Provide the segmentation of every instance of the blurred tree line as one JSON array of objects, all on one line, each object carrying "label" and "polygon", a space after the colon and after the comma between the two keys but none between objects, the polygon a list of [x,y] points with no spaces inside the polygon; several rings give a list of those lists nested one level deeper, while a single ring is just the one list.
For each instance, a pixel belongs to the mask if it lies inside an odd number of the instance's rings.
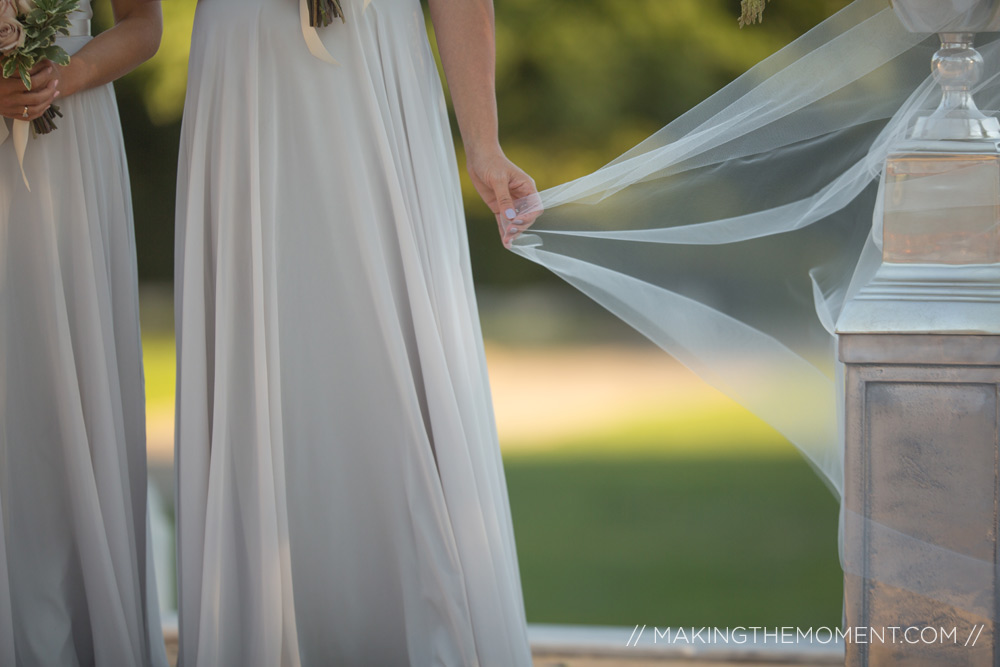
[{"label": "blurred tree line", "polygon": [[[532,174],[541,190],[596,170],[828,16],[848,4],[848,0],[781,0],[770,4],[762,25],[739,29],[740,0],[496,0],[497,82],[502,144],[509,157]],[[158,55],[116,85],[132,178],[140,277],[143,281],[170,281],[173,267],[173,222],[177,151],[185,89],[188,48],[196,0],[163,0],[164,38]],[[474,269],[478,283],[503,286],[548,279],[548,273],[507,253],[497,240],[495,223],[464,174],[461,166]],[[97,3],[97,27],[110,25],[109,3]]]}]

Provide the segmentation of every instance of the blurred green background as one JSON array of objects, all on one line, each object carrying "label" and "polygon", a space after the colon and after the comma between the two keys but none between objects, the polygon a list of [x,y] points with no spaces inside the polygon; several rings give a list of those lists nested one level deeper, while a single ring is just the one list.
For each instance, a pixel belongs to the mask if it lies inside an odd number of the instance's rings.
[{"label": "blurred green background", "polygon": [[[502,439],[529,622],[619,625],[812,626],[839,624],[841,612],[841,574],[837,561],[837,502],[789,444],[738,406],[713,398],[693,407],[664,403],[626,412],[600,429]],[[768,6],[763,25],[738,29],[739,0],[496,0],[498,93],[502,142],[508,155],[536,178],[540,190],[591,172],[629,148],[846,4],[847,0],[778,0]],[[116,85],[131,170],[143,312],[151,441],[168,442],[173,395],[173,352],[169,287],[173,264],[174,181],[194,0],[163,0],[165,32],[159,55]],[[492,217],[462,172],[473,262],[489,349],[537,354],[539,372],[545,372],[545,350],[573,347],[583,368],[594,350],[632,348],[643,343],[538,268],[506,252],[498,242]],[[108,3],[98,3],[98,23],[109,24]],[[168,474],[158,473],[165,490]]]}]

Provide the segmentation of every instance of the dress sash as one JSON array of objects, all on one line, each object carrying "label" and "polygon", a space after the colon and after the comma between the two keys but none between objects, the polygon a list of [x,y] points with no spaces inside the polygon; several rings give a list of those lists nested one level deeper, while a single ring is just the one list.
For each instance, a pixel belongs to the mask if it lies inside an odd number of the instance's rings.
[{"label": "dress sash", "polygon": [[87,36],[91,36],[91,20],[89,19],[85,19],[71,20],[68,28],[69,32],[68,35],[74,37]]}]

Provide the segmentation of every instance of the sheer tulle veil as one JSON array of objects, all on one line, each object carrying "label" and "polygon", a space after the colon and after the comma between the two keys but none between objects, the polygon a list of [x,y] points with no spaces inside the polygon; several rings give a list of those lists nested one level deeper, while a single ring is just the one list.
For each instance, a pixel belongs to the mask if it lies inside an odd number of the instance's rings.
[{"label": "sheer tulle veil", "polygon": [[[872,234],[884,159],[917,118],[936,106],[941,95],[930,75],[930,59],[941,43],[936,36],[908,33],[885,0],[857,0],[600,170],[516,204],[522,216],[543,207],[544,212],[514,244],[514,252],[543,265],[606,307],[719,389],[752,410],[796,445],[837,495],[843,487],[841,408],[834,326],[846,297],[879,265],[878,230]],[[1000,98],[1000,41],[989,33],[977,39],[988,73],[976,95],[982,109],[997,109]]]}]

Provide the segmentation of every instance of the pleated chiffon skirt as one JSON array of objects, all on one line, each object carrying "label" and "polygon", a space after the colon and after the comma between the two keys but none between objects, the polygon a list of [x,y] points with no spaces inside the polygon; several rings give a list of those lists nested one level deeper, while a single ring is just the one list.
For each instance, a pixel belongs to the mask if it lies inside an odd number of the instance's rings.
[{"label": "pleated chiffon skirt", "polygon": [[506,485],[497,441],[471,274],[455,158],[440,84],[418,0],[346,0],[347,21],[319,31],[337,66],[311,56],[303,39],[295,0],[200,0],[195,22],[179,168],[176,297],[179,362],[177,436],[181,664],[185,666],[449,665],[524,666],[531,663]]},{"label": "pleated chiffon skirt", "polygon": [[[144,399],[133,219],[126,162],[113,89],[108,85],[58,100],[63,114],[54,133],[30,139],[24,163],[31,191],[24,186],[11,139],[0,147],[0,647],[0,665],[63,667],[121,665],[166,667],[152,562],[147,556],[148,542]],[[90,38],[76,37],[64,40],[71,53]]]}]

